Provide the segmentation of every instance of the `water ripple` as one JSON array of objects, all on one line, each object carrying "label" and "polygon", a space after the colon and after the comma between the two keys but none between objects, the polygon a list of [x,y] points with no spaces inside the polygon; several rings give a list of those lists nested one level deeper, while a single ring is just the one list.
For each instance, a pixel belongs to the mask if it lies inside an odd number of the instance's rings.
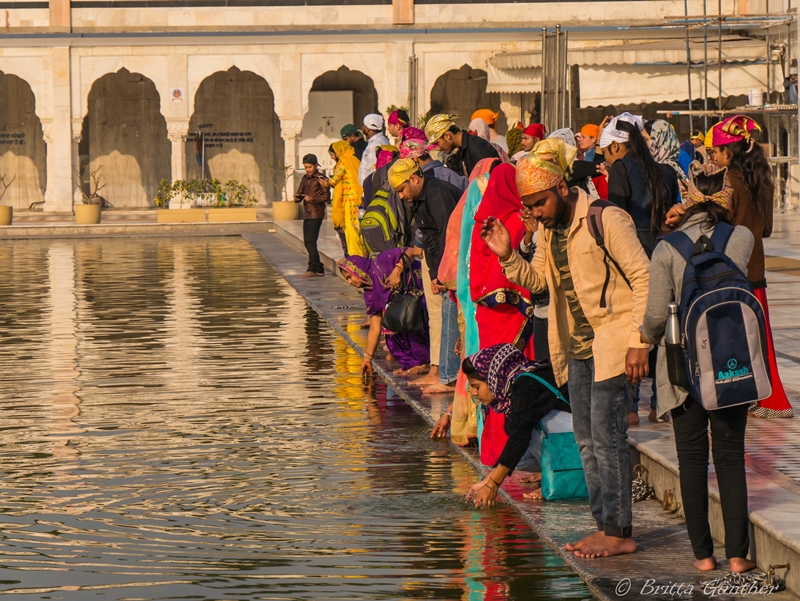
[{"label": "water ripple", "polygon": [[363,392],[358,375],[360,359],[242,239],[223,238],[196,240],[17,241],[0,246],[0,366],[0,403],[4,418],[0,431],[0,595],[25,599],[475,599],[508,600],[545,598],[580,599],[590,596],[582,582],[505,506],[489,512],[472,511],[462,499],[475,474],[448,447],[428,440],[422,420],[403,403],[387,399],[384,384]]}]

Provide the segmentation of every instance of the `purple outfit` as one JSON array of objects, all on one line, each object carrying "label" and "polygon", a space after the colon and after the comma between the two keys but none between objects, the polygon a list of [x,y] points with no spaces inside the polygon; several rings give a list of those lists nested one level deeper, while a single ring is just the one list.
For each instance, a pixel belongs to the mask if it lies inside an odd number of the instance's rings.
[{"label": "purple outfit", "polygon": [[[341,268],[353,274],[368,286],[363,292],[368,316],[372,316],[383,312],[393,294],[392,290],[383,284],[403,255],[405,248],[394,248],[383,252],[371,259],[353,255],[339,262]],[[428,323],[426,318],[424,329],[419,332],[394,333],[384,329],[386,343],[389,350],[404,371],[429,362],[429,338]],[[413,276],[418,289],[422,290],[421,265],[417,259],[412,262]],[[408,277],[407,272],[402,275],[404,279]]]}]

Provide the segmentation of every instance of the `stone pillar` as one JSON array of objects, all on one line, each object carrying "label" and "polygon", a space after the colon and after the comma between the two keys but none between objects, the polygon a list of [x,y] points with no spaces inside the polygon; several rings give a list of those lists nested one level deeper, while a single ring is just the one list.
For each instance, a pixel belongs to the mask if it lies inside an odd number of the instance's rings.
[{"label": "stone pillar", "polygon": [[294,175],[298,165],[299,139],[302,129],[303,122],[302,118],[290,119],[285,119],[281,118],[281,135],[285,143],[285,155],[284,162],[286,179],[282,196],[283,201],[291,199],[296,189],[296,185]]},{"label": "stone pillar", "polygon": [[71,4],[70,0],[49,0],[49,23],[51,32],[71,32]]},{"label": "stone pillar", "polygon": [[73,204],[83,204],[83,196],[81,192],[82,181],[81,180],[82,172],[81,174],[80,153],[80,143],[82,139],[82,128],[83,118],[72,119],[71,151],[72,165],[72,177],[70,181],[72,182],[72,200]]},{"label": "stone pillar", "polygon": [[393,10],[393,24],[415,24],[415,9],[414,0],[392,0]]},{"label": "stone pillar", "polygon": [[171,177],[173,182],[186,179],[186,140],[188,133],[189,123],[188,119],[182,119],[178,120],[167,120],[168,136],[171,143]]},{"label": "stone pillar", "polygon": [[44,210],[52,212],[72,213],[72,169],[71,124],[70,120],[71,108],[71,84],[70,47],[52,47],[51,76],[53,107],[51,119],[43,119],[44,137],[47,144],[47,183]]},{"label": "stone pillar", "polygon": [[522,122],[521,98],[519,93],[501,93],[501,102],[500,107],[505,115],[507,123],[507,129],[510,129],[515,122]]}]

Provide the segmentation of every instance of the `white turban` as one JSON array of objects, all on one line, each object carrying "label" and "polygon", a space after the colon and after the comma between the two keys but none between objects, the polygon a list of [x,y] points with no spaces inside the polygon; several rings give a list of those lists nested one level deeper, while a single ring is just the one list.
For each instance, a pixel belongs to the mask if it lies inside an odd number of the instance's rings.
[{"label": "white turban", "polygon": [[381,131],[383,127],[384,123],[383,117],[378,114],[367,114],[363,120],[363,124],[370,129],[376,131]]},{"label": "white turban", "polygon": [[643,118],[626,112],[613,118],[606,128],[602,132],[599,143],[600,148],[606,148],[613,142],[624,143],[629,141],[629,132],[624,130],[618,130],[617,127],[618,122],[625,122],[633,124],[641,131],[644,126]]}]

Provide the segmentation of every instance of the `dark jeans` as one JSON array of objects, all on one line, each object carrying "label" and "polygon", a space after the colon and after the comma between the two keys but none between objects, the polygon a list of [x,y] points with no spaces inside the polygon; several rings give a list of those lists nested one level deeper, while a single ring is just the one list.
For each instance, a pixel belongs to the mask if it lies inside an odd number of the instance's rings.
[{"label": "dark jeans", "polygon": [[548,318],[540,318],[533,316],[534,323],[533,327],[534,349],[535,360],[538,361],[550,358],[550,354],[548,332]]},{"label": "dark jeans", "polygon": [[719,487],[725,533],[726,558],[746,558],[749,550],[749,525],[744,453],[745,449],[744,441],[749,405],[745,404],[713,411],[704,410],[702,404],[689,397],[683,405],[671,411],[673,422],[680,474],[681,497],[690,541],[696,558],[705,559],[713,555],[713,542],[708,519],[708,480],[709,440],[708,431],[710,423],[713,459]]},{"label": "dark jeans", "polygon": [[627,440],[629,398],[633,391],[624,374],[598,382],[594,381],[593,359],[579,360],[570,358],[568,368],[568,386],[573,417],[573,425],[576,442],[579,446],[589,494],[591,511],[599,529],[609,536],[630,538],[632,534],[632,470],[630,450]]},{"label": "dark jeans", "polygon": [[324,274],[324,266],[320,260],[320,256],[317,247],[318,238],[323,219],[321,218],[314,218],[303,220],[303,241],[308,254],[308,271],[313,273]]}]

